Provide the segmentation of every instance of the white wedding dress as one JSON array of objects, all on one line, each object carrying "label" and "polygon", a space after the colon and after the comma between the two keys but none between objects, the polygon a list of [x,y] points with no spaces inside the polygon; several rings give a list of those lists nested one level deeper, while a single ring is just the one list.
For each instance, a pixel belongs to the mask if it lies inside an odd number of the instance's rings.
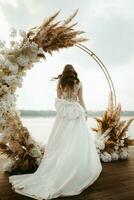
[{"label": "white wedding dress", "polygon": [[45,148],[45,153],[41,163],[36,172],[32,174],[18,175],[14,175],[9,177],[9,181],[12,185],[15,191],[23,195],[31,197],[35,199],[52,199],[57,197],[78,195],[85,189],[89,186],[94,183],[99,176],[101,172],[102,168],[99,157],[97,153],[93,138],[87,127],[85,116],[85,112],[84,108],[80,105],[76,96],[79,88],[81,84],[78,85],[69,99],[66,92],[63,93],[61,98],[56,98],[55,103],[57,114],[48,142]]}]

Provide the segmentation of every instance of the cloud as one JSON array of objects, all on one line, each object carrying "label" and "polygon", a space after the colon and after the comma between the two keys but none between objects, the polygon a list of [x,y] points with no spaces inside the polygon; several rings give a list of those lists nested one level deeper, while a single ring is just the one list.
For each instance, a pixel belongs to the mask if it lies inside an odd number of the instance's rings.
[{"label": "cloud", "polygon": [[133,38],[134,32],[133,23],[134,17],[133,10],[134,2],[130,1],[127,1],[127,3],[125,3],[121,1],[105,1],[96,4],[92,4],[89,8],[87,7],[86,13],[82,18],[84,29],[87,29],[91,39],[89,42],[89,46],[98,54],[104,59],[109,66],[114,67],[117,63],[120,67],[123,63],[126,63],[133,59],[133,51],[134,47]]},{"label": "cloud", "polygon": [[0,4],[3,6],[8,6],[17,7],[17,0],[10,0],[6,1],[4,0],[0,0]]}]

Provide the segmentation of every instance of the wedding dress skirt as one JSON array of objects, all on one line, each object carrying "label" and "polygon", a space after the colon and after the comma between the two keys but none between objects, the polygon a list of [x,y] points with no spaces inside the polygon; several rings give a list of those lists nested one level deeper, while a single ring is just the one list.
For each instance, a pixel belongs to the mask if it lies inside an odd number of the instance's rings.
[{"label": "wedding dress skirt", "polygon": [[70,196],[79,194],[85,189],[89,186],[94,183],[99,176],[101,172],[102,168],[96,149],[93,138],[87,127],[83,107],[77,102],[70,102],[66,100],[57,98],[55,104],[57,114],[50,136],[47,144],[45,148],[45,153],[41,163],[36,172],[32,174],[18,175],[14,175],[9,177],[9,181],[12,185],[15,191],[23,195],[31,197],[35,199],[52,199],[57,197],[66,196]]}]

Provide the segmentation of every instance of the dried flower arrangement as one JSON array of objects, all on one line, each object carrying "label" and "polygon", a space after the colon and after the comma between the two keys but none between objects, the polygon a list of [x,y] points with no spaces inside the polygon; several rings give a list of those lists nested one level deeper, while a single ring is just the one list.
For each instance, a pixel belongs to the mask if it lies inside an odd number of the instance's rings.
[{"label": "dried flower arrangement", "polygon": [[[78,36],[84,32],[80,31],[75,31],[74,28],[75,24],[70,25],[70,23],[76,15],[77,11],[75,13],[61,24],[60,22],[54,22],[55,19],[59,13],[59,12],[48,18],[41,26],[33,28],[27,33],[21,30],[18,32],[12,27],[10,35],[11,39],[9,48],[5,41],[0,41],[0,155],[4,154],[8,157],[7,161],[4,166],[4,171],[12,171],[15,169],[20,169],[24,171],[28,169],[35,169],[39,164],[43,154],[41,147],[32,139],[29,132],[27,128],[23,126],[19,112],[16,107],[16,96],[15,92],[18,87],[22,87],[23,78],[26,74],[26,71],[32,68],[34,63],[39,62],[41,58],[45,58],[44,52],[52,53],[53,51],[58,50],[62,48],[67,48],[79,43],[87,40]],[[20,37],[19,41],[15,38]]]},{"label": "dried flower arrangement", "polygon": [[97,137],[96,138],[96,145],[100,158],[103,162],[109,162],[121,159],[121,160],[129,158],[128,157],[129,151],[128,147],[134,145],[134,140],[129,138],[127,135],[127,132],[129,127],[131,123],[134,119],[134,117],[130,119],[126,122],[126,120],[121,120],[121,106],[119,103],[117,106],[113,106],[113,103],[112,94],[110,94],[108,109],[105,111],[101,119],[99,118],[95,118],[97,122],[97,128],[92,128],[92,130],[96,132]]},{"label": "dried flower arrangement", "polygon": [[28,128],[24,127],[20,119],[20,113],[15,112],[9,113],[11,112],[7,112],[3,114],[6,121],[7,122],[3,125],[6,127],[3,132],[2,136],[2,140],[0,143],[0,153],[6,155],[7,158],[9,158],[8,162],[4,164],[4,169],[9,171],[18,169],[23,170],[23,171],[28,169],[31,170],[36,170],[36,169],[40,162],[43,155],[43,152],[38,144],[32,138],[29,133]]}]

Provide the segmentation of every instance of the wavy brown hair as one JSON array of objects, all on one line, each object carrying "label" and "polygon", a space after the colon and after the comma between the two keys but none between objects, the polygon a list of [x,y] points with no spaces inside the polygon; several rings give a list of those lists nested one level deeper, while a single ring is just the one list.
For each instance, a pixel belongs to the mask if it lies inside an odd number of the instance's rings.
[{"label": "wavy brown hair", "polygon": [[66,64],[64,68],[62,74],[60,74],[56,77],[53,79],[59,79],[59,86],[60,84],[63,90],[65,89],[63,88],[68,88],[72,90],[73,90],[75,84],[78,84],[80,81],[78,77],[78,75],[74,68],[71,64]]}]

